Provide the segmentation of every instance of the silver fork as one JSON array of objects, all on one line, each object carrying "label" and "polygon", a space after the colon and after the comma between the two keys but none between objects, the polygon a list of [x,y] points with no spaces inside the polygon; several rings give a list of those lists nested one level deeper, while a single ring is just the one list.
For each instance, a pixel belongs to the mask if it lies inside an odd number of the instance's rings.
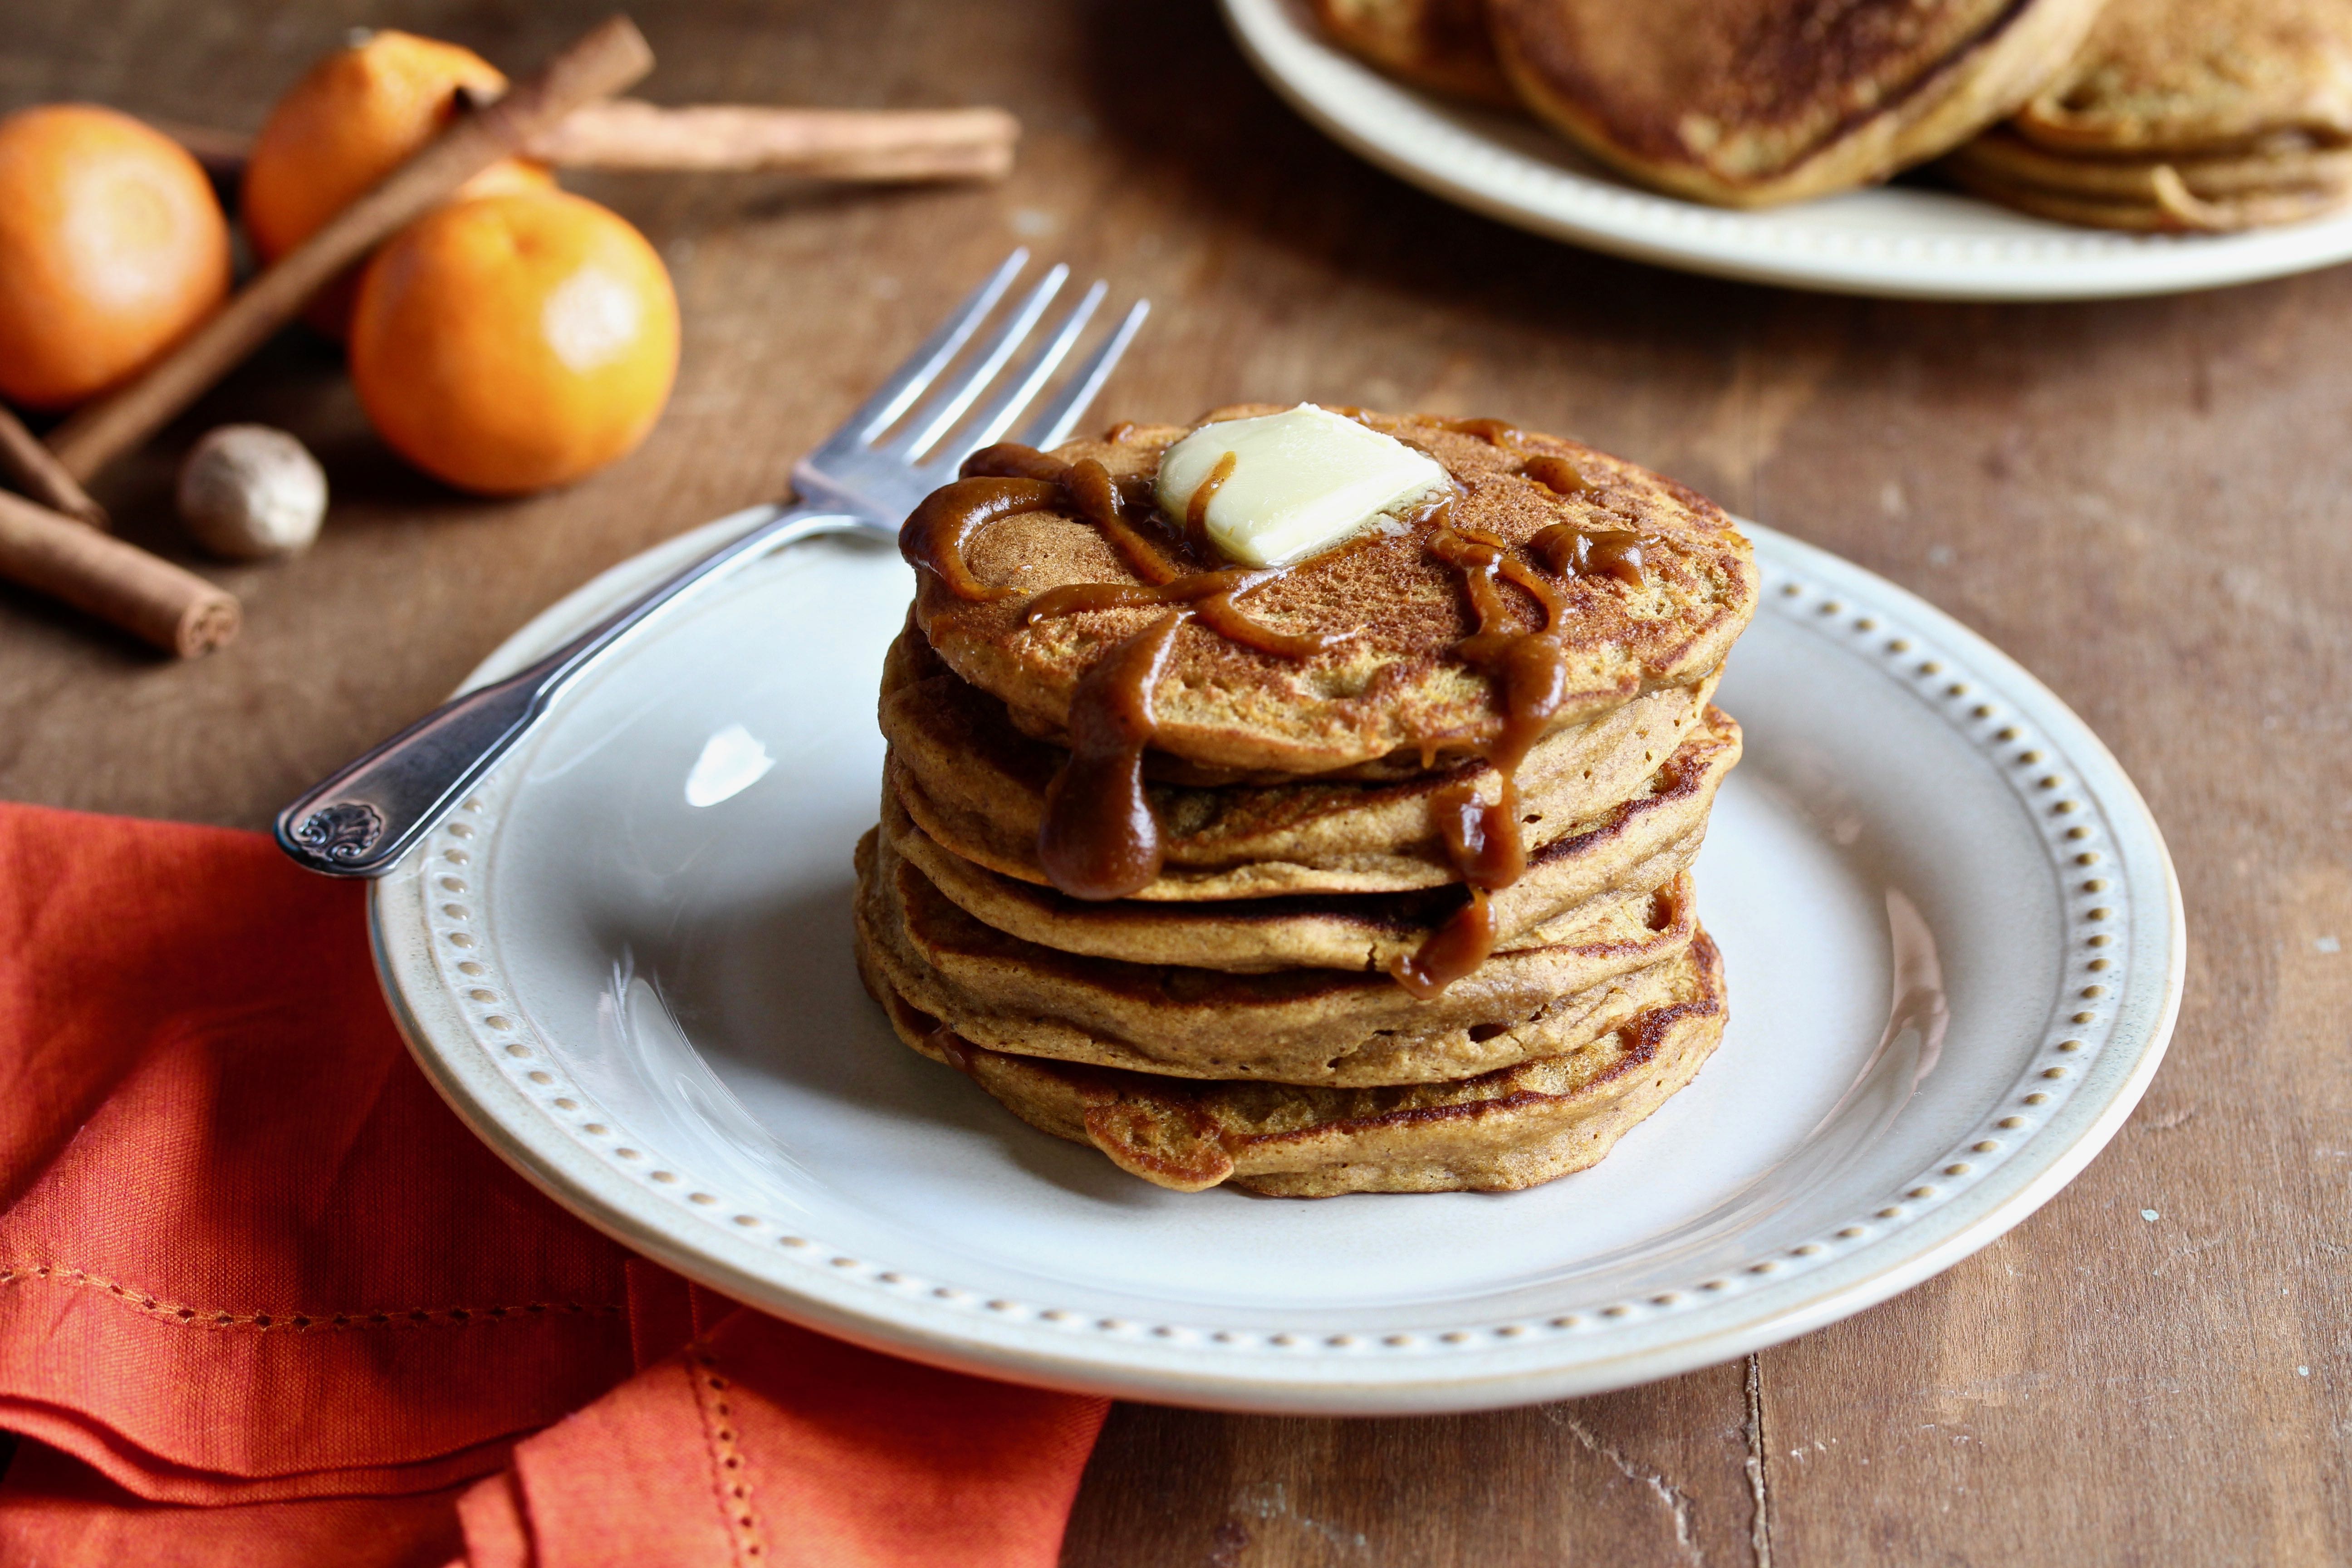
[{"label": "silver fork", "polygon": [[[1011,432],[1071,353],[1108,290],[1097,280],[1001,388],[996,384],[1038,327],[1069,273],[1054,266],[986,339],[960,379],[940,382],[1005,296],[1029,258],[1016,249],[842,426],[792,469],[795,501],[756,506],[719,521],[740,525],[742,532],[523,670],[460,695],[315,785],[277,816],[276,840],[299,864],[331,876],[383,876],[541,721],[564,688],[635,634],[699,592],[777,549],[813,535],[855,532],[895,540],[899,521],[925,494],[951,479],[963,457]],[[1126,350],[1149,310],[1139,300],[1054,396],[1039,405],[1014,438],[1041,448],[1066,439]]]}]

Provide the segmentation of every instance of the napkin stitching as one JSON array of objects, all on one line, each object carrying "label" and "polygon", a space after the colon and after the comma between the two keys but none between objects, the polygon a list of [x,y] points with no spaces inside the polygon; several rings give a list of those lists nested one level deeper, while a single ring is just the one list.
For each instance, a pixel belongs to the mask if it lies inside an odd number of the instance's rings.
[{"label": "napkin stitching", "polygon": [[689,1376],[702,1417],[711,1462],[714,1493],[739,1565],[764,1556],[764,1539],[752,1504],[746,1459],[739,1447],[729,1396],[730,1381],[719,1372],[717,1361],[707,1350],[698,1349],[690,1354]]},{"label": "napkin stitching", "polygon": [[537,1302],[486,1307],[442,1307],[310,1313],[233,1312],[225,1309],[202,1309],[170,1300],[79,1268],[44,1264],[0,1265],[0,1287],[35,1281],[98,1289],[126,1307],[167,1323],[197,1328],[252,1327],[269,1331],[419,1328],[434,1326],[463,1327],[473,1322],[528,1321],[551,1312],[596,1316],[616,1315],[625,1310],[625,1303]]}]

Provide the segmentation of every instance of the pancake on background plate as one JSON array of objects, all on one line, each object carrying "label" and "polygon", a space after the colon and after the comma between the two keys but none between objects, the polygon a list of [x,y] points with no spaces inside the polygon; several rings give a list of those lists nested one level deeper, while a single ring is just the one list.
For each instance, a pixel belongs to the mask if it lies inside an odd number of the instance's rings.
[{"label": "pancake on background plate", "polygon": [[2022,104],[2073,53],[2095,18],[2099,0],[1487,0],[1495,47],[1525,104],[1594,156],[1646,185],[1719,205],[1760,206],[1803,200],[1874,183],[1943,153]]},{"label": "pancake on background plate", "polygon": [[2012,119],[1956,151],[1944,165],[1958,182],[1979,195],[2059,221],[2137,231],[2219,232],[2299,221],[2352,202],[2352,7],[2336,0],[2111,0],[2080,50]]},{"label": "pancake on background plate", "polygon": [[1496,58],[1486,28],[1483,0],[1314,0],[1317,16],[1328,32],[1342,46],[1403,81],[1500,107],[1517,108],[1518,100]]},{"label": "pancake on background plate", "polygon": [[1244,404],[1184,426],[1125,426],[1052,452],[991,447],[908,516],[900,545],[919,574],[908,625],[887,657],[878,713],[887,747],[880,826],[858,846],[855,930],[860,973],[908,1046],[965,1072],[1029,1123],[1094,1146],[1132,1175],[1189,1192],[1223,1182],[1281,1195],[1524,1187],[1587,1166],[1698,1070],[1723,1027],[1721,965],[1695,918],[1690,869],[1740,731],[1709,700],[1759,591],[1752,551],[1721,510],[1677,484],[1588,447],[1493,421]]}]

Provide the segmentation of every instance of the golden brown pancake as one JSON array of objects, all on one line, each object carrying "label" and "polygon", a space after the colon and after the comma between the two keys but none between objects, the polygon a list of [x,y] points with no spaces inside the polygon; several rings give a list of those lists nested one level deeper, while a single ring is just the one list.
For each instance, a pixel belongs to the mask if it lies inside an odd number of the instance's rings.
[{"label": "golden brown pancake", "polygon": [[1807,199],[1869,184],[1941,153],[2021,105],[2073,52],[2093,22],[2100,0],[1489,0],[1490,30],[1505,68],[1526,104],[1595,156],[1654,188],[1724,205],[1759,206]]},{"label": "golden brown pancake", "polygon": [[[1455,656],[1475,622],[1457,571],[1430,554],[1423,532],[1368,533],[1360,543],[1316,557],[1241,601],[1250,616],[1283,633],[1353,633],[1336,647],[1298,660],[1254,650],[1195,623],[1181,627],[1152,699],[1154,749],[1206,767],[1313,774],[1412,754],[1426,766],[1486,752],[1506,728],[1493,680]],[[1435,416],[1361,416],[1370,425],[1430,452],[1462,487],[1449,521],[1517,546],[1559,522],[1647,538],[1639,587],[1605,575],[1566,578],[1565,684],[1549,728],[1580,725],[1648,691],[1696,685],[1717,668],[1754,611],[1757,576],[1750,548],[1719,508],[1672,481],[1573,442],[1538,435],[1483,435]],[[961,554],[974,579],[1013,596],[980,602],[956,597],[931,571],[919,572],[915,618],[935,651],[958,675],[1002,700],[1022,730],[1050,742],[1061,732],[1077,679],[1105,651],[1162,619],[1164,611],[1137,606],[1024,621],[1024,608],[1036,594],[1062,584],[1139,583],[1124,558],[1086,521],[1051,510],[1018,512],[977,526]],[[1148,476],[1183,427],[1119,426],[1115,438],[1072,442],[1057,451],[1064,460],[1097,459],[1115,477]],[[1583,482],[1563,496],[1521,470],[1536,456],[1560,458]],[[1508,583],[1501,591],[1526,631],[1543,624],[1534,598]],[[1272,411],[1259,405],[1216,411],[1228,418]]]},{"label": "golden brown pancake", "polygon": [[2301,189],[2336,189],[2352,181],[2352,145],[2325,148],[2304,147],[2269,152],[2227,152],[2210,156],[2090,156],[2054,152],[2025,140],[2010,126],[1990,130],[1952,153],[1944,165],[1955,172],[2094,199],[2150,204],[2162,200],[2158,171],[2172,169],[2184,189],[2195,199],[2219,202]]},{"label": "golden brown pancake", "polygon": [[2352,7],[2326,0],[2113,0],[2075,57],[2009,123],[1955,151],[1945,168],[1965,188],[2022,210],[2065,222],[2136,231],[2222,232],[2306,220],[2352,204]]},{"label": "golden brown pancake", "polygon": [[1624,1132],[1690,1081],[1720,1040],[1725,1016],[1721,959],[1703,931],[1670,965],[1672,976],[1656,1003],[1575,1048],[1461,1080],[1352,1089],[1260,1083],[1195,1083],[999,1053],[955,1037],[869,968],[866,975],[904,1043],[931,1058],[959,1066],[1016,1115],[1042,1131],[1095,1147],[1127,1172],[1174,1191],[1197,1191],[1225,1183],[1275,1196],[1326,1196],[1352,1192],[1511,1191],[1550,1181],[1597,1163]]},{"label": "golden brown pancake", "polygon": [[2151,201],[2107,200],[2030,185],[2013,184],[1956,172],[1958,182],[1978,195],[2036,216],[2068,224],[2143,233],[2229,233],[2307,221],[2342,209],[2352,197],[2352,190],[2337,187],[2253,192],[2216,201],[2202,200],[2190,194],[2169,167],[2158,166],[2155,176],[2160,191]]},{"label": "golden brown pancake", "polygon": [[2302,149],[2269,153],[2230,153],[2209,158],[2095,157],[2054,153],[1999,127],[1957,150],[1941,165],[1959,185],[1992,200],[2059,221],[2138,232],[2230,232],[2316,217],[2352,202],[2352,148]]},{"label": "golden brown pancake", "polygon": [[2025,104],[2012,123],[2021,137],[2052,149],[2101,154],[2295,151],[2352,142],[2352,10],[2338,0],[2111,0],[2072,59]]},{"label": "golden brown pancake", "polygon": [[[1397,892],[1457,883],[1432,816],[1431,796],[1447,785],[1475,778],[1483,799],[1494,797],[1495,770],[1476,762],[1395,779],[1312,778],[1208,784],[1159,783],[1147,792],[1160,826],[1166,861],[1160,875],[1128,897],[1145,901],[1239,899],[1307,894]],[[1035,853],[1047,785],[1065,753],[1015,729],[1001,702],[959,679],[933,656],[919,632],[895,642],[886,661],[880,716],[897,792],[931,837],[975,865],[1040,886],[1048,881]],[[1712,674],[1691,687],[1664,687],[1545,739],[1517,769],[1522,826],[1530,852],[1643,790],[1651,775],[1700,722],[1716,682]]]},{"label": "golden brown pancake", "polygon": [[[1060,951],[1148,964],[1177,964],[1249,973],[1307,966],[1386,973],[1391,963],[1414,953],[1464,900],[1459,886],[1394,894],[1346,894],[1183,902],[1088,901],[990,870],[941,846],[907,810],[904,776],[891,767],[883,803],[883,834],[938,889],[976,919],[1001,931]],[[1715,794],[1740,754],[1738,728],[1720,710],[1709,709],[1707,727],[1691,737],[1633,797],[1577,824],[1532,852],[1524,876],[1489,899],[1499,952],[1548,945],[1543,932],[1596,900],[1646,895],[1684,872],[1698,850]]]},{"label": "golden brown pancake", "polygon": [[[1454,889],[1402,894],[1317,896],[1174,905],[1085,901],[989,872],[940,847],[885,794],[882,830],[897,853],[965,912],[994,929],[1057,951],[1142,964],[1171,964],[1245,974],[1313,967],[1387,974],[1392,963],[1412,955],[1463,900]],[[1494,901],[1498,929],[1495,952],[1556,945],[1559,933],[1616,904],[1646,904],[1654,891],[1685,872],[1703,837],[1703,822],[1598,865],[1563,857],[1539,868]],[[1584,895],[1549,913],[1526,914],[1533,900],[1559,885]]]},{"label": "golden brown pancake", "polygon": [[1435,998],[1421,1002],[1385,975],[1312,968],[1248,975],[1070,955],[994,931],[959,908],[872,832],[857,848],[856,937],[860,962],[913,1004],[988,1048],[1181,1077],[1338,1085],[1412,1082],[1470,1076],[1535,1056],[1558,1054],[1654,1001],[1663,963],[1682,952],[1695,930],[1686,883],[1678,880],[1643,906],[1616,903],[1551,946],[1496,955]]},{"label": "golden brown pancake", "polygon": [[[900,544],[919,570],[910,624],[888,657],[879,718],[888,741],[882,825],[858,845],[855,937],[859,973],[910,1047],[965,1070],[1019,1115],[1160,1184],[1194,1191],[1226,1180],[1274,1194],[1519,1188],[1583,1167],[1691,1077],[1721,1034],[1721,965],[1696,921],[1689,872],[1717,787],[1740,752],[1738,727],[1707,702],[1727,649],[1753,614],[1758,577],[1748,544],[1717,508],[1666,480],[1581,447],[1485,421],[1357,416],[1439,459],[1442,491],[1291,568],[1216,571],[1201,533],[1202,502],[1235,461],[1228,457],[1176,521],[1143,501],[1177,426],[1124,427],[1048,456],[992,447],[909,516]],[[1270,411],[1244,405],[1202,421]]]},{"label": "golden brown pancake", "polygon": [[1404,82],[1502,107],[1519,108],[1517,97],[1504,75],[1486,30],[1483,0],[1315,0],[1315,10],[1326,31],[1342,47]]}]

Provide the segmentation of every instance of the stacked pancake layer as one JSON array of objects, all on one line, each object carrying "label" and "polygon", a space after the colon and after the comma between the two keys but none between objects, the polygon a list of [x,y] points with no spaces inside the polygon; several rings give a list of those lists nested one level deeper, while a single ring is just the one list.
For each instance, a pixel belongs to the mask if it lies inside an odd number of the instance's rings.
[{"label": "stacked pancake layer", "polygon": [[1947,152],[2022,105],[2080,45],[2103,0],[1315,0],[1324,28],[1344,47],[1405,80],[1491,102],[1516,102],[1601,162],[1646,185],[1695,200],[1746,208],[1806,200],[1875,182]]},{"label": "stacked pancake layer", "polygon": [[1943,170],[1971,192],[2060,222],[2135,231],[2221,232],[2300,221],[2352,205],[2352,12],[2335,0],[1314,0],[1325,29],[1345,47],[1404,80],[1489,103],[1523,107],[1619,173],[1662,191],[1720,205],[1759,207],[1864,185],[1946,153]]},{"label": "stacked pancake layer", "polygon": [[1945,165],[1959,183],[1986,196],[2061,221],[2138,231],[2221,232],[2303,220],[2352,204],[2352,13],[2333,0],[2109,0],[2091,34],[2066,66],[2009,121],[1957,150]]},{"label": "stacked pancake layer", "polygon": [[[1123,1170],[1179,1191],[1231,1184],[1277,1195],[1525,1187],[1585,1167],[1696,1073],[1722,1034],[1721,961],[1694,918],[1690,870],[1717,788],[1739,754],[1738,727],[1708,703],[1723,656],[1754,608],[1753,561],[1727,519],[1690,492],[1585,448],[1494,423],[1360,416],[1443,463],[1457,489],[1444,508],[1286,572],[1219,576],[1223,607],[1202,604],[1215,563],[1138,500],[1178,427],[1130,427],[1045,455],[992,448],[908,521],[919,595],[887,669],[879,715],[889,745],[880,826],[857,849],[860,971],[908,1047],[960,1069],[1032,1126],[1097,1148]],[[1118,885],[1071,869],[1076,824],[1117,822],[1070,783],[1117,795],[1118,763],[1104,764],[1104,679],[1146,658],[1125,709],[1138,843],[1122,841]]]}]

